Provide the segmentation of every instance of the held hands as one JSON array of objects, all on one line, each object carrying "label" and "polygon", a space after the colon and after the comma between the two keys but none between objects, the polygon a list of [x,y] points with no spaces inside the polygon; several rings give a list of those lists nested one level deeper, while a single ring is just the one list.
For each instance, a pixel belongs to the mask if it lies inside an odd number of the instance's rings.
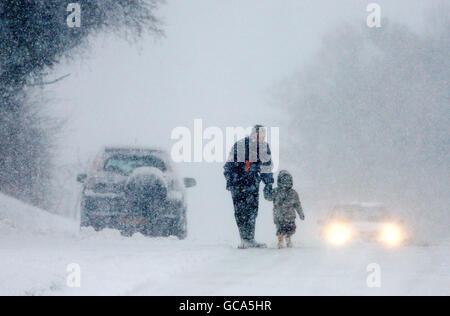
[{"label": "held hands", "polygon": [[265,186],[263,191],[264,195],[264,198],[269,201],[273,200],[272,199],[272,195],[273,189],[271,184],[269,184]]},{"label": "held hands", "polygon": [[299,212],[299,217],[303,222],[305,220],[305,216],[303,212]]}]

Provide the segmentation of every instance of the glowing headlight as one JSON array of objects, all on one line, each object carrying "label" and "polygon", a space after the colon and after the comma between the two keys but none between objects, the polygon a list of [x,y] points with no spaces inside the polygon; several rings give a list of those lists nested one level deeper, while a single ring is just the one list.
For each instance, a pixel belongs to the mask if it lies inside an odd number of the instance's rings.
[{"label": "glowing headlight", "polygon": [[342,245],[348,242],[351,238],[351,232],[347,225],[340,223],[334,223],[329,226],[326,232],[326,238],[331,244],[338,245]]},{"label": "glowing headlight", "polygon": [[381,232],[380,236],[380,240],[384,243],[389,246],[396,246],[400,244],[403,240],[403,234],[401,230],[398,226],[393,224],[389,224],[389,225],[384,226]]}]

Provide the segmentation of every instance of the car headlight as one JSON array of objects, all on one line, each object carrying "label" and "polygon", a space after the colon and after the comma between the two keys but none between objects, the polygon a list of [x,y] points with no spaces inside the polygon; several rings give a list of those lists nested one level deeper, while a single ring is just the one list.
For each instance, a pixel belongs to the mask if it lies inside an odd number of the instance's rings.
[{"label": "car headlight", "polygon": [[389,246],[397,246],[402,243],[404,237],[403,233],[401,229],[398,225],[392,224],[386,224],[382,229],[379,237],[380,241]]},{"label": "car headlight", "polygon": [[351,230],[348,225],[347,225],[343,223],[333,223],[329,225],[329,226],[326,230],[326,237],[327,241],[334,245],[343,245],[349,241],[351,239],[352,235]]}]

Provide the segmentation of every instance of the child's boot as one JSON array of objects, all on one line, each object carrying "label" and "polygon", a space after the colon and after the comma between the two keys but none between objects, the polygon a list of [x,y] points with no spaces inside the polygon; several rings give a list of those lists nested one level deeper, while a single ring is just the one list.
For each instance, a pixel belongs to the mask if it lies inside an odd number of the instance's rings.
[{"label": "child's boot", "polygon": [[281,235],[279,236],[278,237],[278,249],[280,249],[284,248],[283,241],[283,236]]},{"label": "child's boot", "polygon": [[290,248],[294,247],[293,246],[293,245],[292,241],[291,236],[287,236],[286,239],[287,243],[287,247]]}]

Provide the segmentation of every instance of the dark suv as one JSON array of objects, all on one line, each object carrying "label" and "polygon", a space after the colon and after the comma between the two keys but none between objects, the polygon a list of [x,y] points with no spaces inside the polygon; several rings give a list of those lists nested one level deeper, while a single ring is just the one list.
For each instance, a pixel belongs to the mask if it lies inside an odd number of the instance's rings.
[{"label": "dark suv", "polygon": [[147,236],[167,236],[174,235],[181,239],[187,236],[185,188],[195,186],[197,182],[192,178],[184,178],[182,183],[174,171],[169,155],[163,150],[147,148],[117,148],[109,147],[102,150],[95,160],[91,171],[87,174],[78,174],[77,181],[83,184],[81,204],[81,226],[93,226],[97,231],[107,227],[120,230],[123,235],[130,236],[135,232],[139,232]]}]

